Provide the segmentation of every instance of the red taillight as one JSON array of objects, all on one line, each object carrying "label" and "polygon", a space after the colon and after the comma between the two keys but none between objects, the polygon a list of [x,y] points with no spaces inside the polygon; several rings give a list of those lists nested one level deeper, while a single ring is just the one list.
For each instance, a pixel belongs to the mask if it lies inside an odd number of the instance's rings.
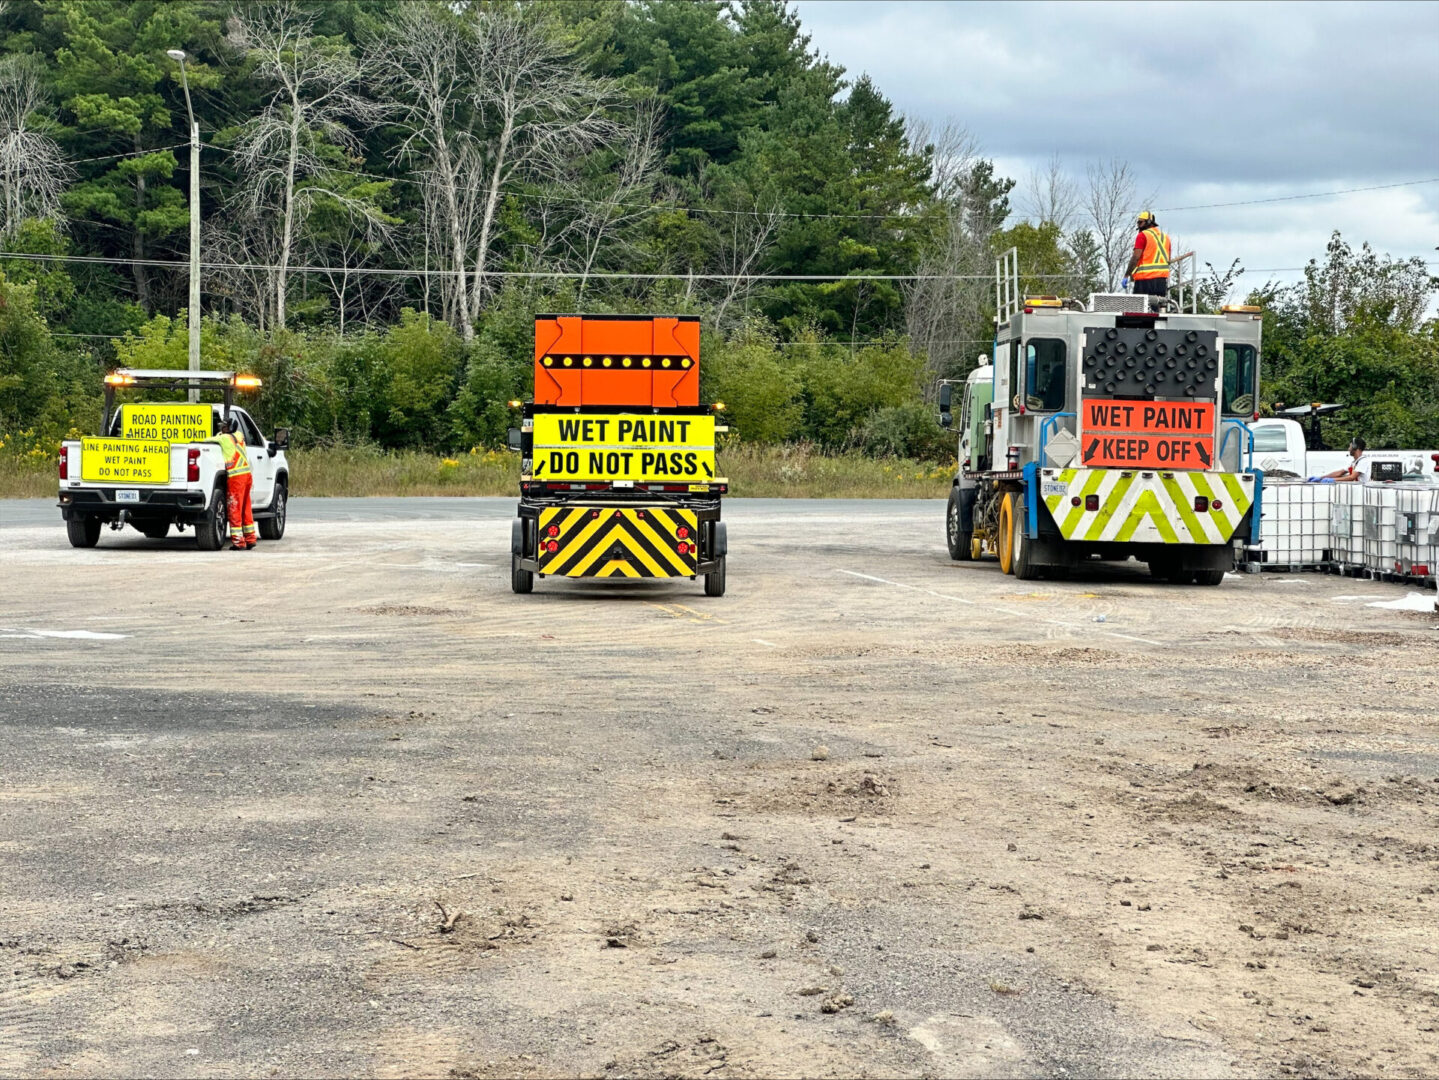
[{"label": "red taillight", "polygon": [[557,526],[552,525],[547,528],[547,535],[550,537],[556,537],[559,531]]},{"label": "red taillight", "polygon": [[685,542],[679,542],[676,549],[679,554],[684,555],[688,554],[691,546]]},{"label": "red taillight", "polygon": [[1070,502],[1071,502],[1071,506],[1076,507],[1080,506],[1082,503],[1082,499],[1078,496],[1072,496]]},{"label": "red taillight", "polygon": [[1194,499],[1194,510],[1197,512],[1204,512],[1208,510],[1209,506],[1209,501],[1207,497],[1202,495],[1196,495]]},{"label": "red taillight", "polygon": [[676,536],[680,539],[687,539],[689,536],[689,530],[687,526],[679,526],[676,531]]},{"label": "red taillight", "polygon": [[1085,496],[1085,507],[1086,511],[1097,511],[1100,506],[1100,497],[1096,494],[1090,494]]},{"label": "red taillight", "polygon": [[200,479],[200,450],[197,448],[190,448],[187,452],[187,469],[186,476],[187,482],[198,482]]},{"label": "red taillight", "polygon": [[554,541],[549,541],[546,546],[547,551],[552,554],[556,553],[558,549],[558,544]]},{"label": "red taillight", "polygon": [[58,469],[59,471],[59,479],[64,480],[68,479],[68,448],[61,446],[59,453]]},{"label": "red taillight", "polygon": [[1439,473],[1439,454],[1435,454],[1431,456],[1434,463],[1434,471]]},{"label": "red taillight", "polygon": [[599,515],[599,510],[591,510],[591,518],[597,518]]},{"label": "red taillight", "polygon": [[1218,499],[1214,499],[1211,504],[1213,510],[1218,511],[1223,510],[1223,502]]}]

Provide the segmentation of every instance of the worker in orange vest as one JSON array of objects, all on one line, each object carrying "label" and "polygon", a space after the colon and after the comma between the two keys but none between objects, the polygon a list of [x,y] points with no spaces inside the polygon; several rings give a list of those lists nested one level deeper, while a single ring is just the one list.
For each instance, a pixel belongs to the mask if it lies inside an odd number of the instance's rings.
[{"label": "worker in orange vest", "polygon": [[238,423],[234,417],[225,417],[219,421],[217,434],[208,441],[218,444],[221,449],[228,476],[228,517],[232,550],[248,550],[257,546],[258,536],[253,517],[251,500],[252,472]]},{"label": "worker in orange vest", "polygon": [[1162,297],[1167,296],[1171,264],[1170,236],[1159,230],[1154,214],[1147,210],[1139,214],[1137,224],[1139,231],[1125,277],[1133,283],[1133,293]]}]

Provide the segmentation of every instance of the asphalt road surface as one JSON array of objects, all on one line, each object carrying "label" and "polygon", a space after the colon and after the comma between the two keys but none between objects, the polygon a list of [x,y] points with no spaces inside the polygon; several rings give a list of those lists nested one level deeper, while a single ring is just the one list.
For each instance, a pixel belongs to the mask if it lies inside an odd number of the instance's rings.
[{"label": "asphalt road surface", "polygon": [[250,552],[199,553],[188,534],[162,541],[106,531],[95,550],[72,550],[49,500],[0,505],[0,1075],[776,1076],[1434,1075],[1439,1069],[1438,618],[1417,588],[1319,575],[1236,575],[1215,589],[1155,585],[1137,564],[1101,567],[1067,582],[1022,582],[945,556],[939,502],[728,502],[729,595],[706,599],[698,582],[581,584],[544,580],[525,598],[508,591],[509,499],[294,500],[287,538]]}]

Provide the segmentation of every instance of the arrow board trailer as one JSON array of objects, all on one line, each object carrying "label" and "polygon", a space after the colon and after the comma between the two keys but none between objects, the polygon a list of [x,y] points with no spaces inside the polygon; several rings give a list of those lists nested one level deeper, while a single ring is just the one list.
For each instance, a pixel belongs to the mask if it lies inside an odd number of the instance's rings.
[{"label": "arrow board trailer", "polygon": [[697,317],[542,315],[536,317],[535,400],[522,406],[521,428],[511,431],[511,444],[521,451],[520,503],[512,529],[512,590],[530,593],[535,576],[604,579],[704,578],[706,595],[724,595],[727,543],[720,502],[728,483],[716,470],[715,438],[726,429],[717,424],[716,409],[699,405],[699,325]]},{"label": "arrow board trailer", "polygon": [[[1146,561],[1155,577],[1175,583],[1220,584],[1240,548],[1257,536],[1264,474],[1252,467],[1255,406],[1259,378],[1261,317],[1256,307],[1225,308],[1217,316],[1182,312],[1166,299],[1116,294],[1091,297],[1089,303],[1036,297],[1002,310],[991,361],[985,357],[963,385],[957,471],[947,509],[947,547],[956,561],[996,555],[1003,571],[1023,578],[1060,577],[1090,558]],[[952,426],[953,386],[943,385],[940,393],[941,424]]]}]

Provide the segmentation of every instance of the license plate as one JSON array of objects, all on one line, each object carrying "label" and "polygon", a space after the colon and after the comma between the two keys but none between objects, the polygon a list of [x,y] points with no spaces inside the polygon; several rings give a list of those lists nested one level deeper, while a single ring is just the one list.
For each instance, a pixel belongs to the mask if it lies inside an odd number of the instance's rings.
[{"label": "license plate", "polygon": [[138,490],[117,490],[115,494],[115,501],[119,503],[138,503],[140,500],[140,494]]},{"label": "license plate", "polygon": [[1041,491],[1043,497],[1063,497],[1067,495],[1069,490],[1068,484],[1063,481],[1055,481],[1047,480],[1042,482]]}]

